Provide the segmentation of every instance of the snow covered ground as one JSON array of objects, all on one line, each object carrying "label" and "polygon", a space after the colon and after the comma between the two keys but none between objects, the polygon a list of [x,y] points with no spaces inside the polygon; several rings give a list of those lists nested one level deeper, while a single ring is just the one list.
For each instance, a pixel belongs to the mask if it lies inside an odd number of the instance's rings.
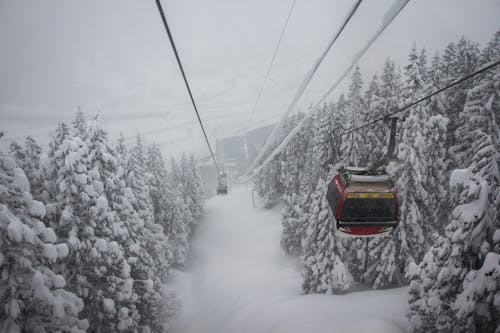
[{"label": "snow covered ground", "polygon": [[354,292],[346,295],[301,295],[300,267],[298,261],[288,257],[280,250],[280,209],[267,210],[252,207],[251,192],[237,187],[227,196],[213,198],[207,202],[205,218],[201,223],[192,242],[192,260],[186,272],[175,271],[173,285],[182,301],[183,309],[173,328],[174,333],[243,333],[364,332],[377,333],[404,332],[406,328],[407,294],[406,288],[387,290]]}]

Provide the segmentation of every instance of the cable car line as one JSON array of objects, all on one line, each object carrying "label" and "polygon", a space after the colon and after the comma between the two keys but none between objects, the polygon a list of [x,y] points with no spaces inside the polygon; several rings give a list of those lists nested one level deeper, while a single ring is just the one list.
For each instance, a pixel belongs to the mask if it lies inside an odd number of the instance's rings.
[{"label": "cable car line", "polygon": [[176,47],[163,10],[160,0],[155,0],[164,26],[177,61],[180,70],[186,87],[195,112],[199,123],[201,128],[212,159],[218,174],[222,173],[218,165],[211,145],[209,141],[203,124],[201,119],[194,99],[187,79],[184,70]]},{"label": "cable car line", "polygon": [[[422,102],[465,81],[469,80],[473,77],[482,73],[499,65],[500,63],[500,59],[489,63],[484,66],[478,70],[463,77],[446,86],[428,94],[412,102],[411,102],[396,110],[358,127],[347,130],[338,136],[341,137],[351,133],[368,127],[373,125],[378,122],[383,121],[397,114],[401,113]],[[330,138],[329,140],[322,142],[324,143],[332,140]],[[322,144],[318,143],[317,145]]]},{"label": "cable car line", "polygon": [[[379,117],[374,120],[354,128],[349,129],[339,134],[336,138],[339,138],[349,134],[366,128],[372,126],[377,123],[385,120],[397,114],[401,113],[422,102],[457,85],[499,65],[500,65],[500,59],[489,63],[477,70],[445,86],[420,98],[401,107],[396,110],[385,115]],[[308,148],[312,148],[333,141],[335,138],[329,138],[329,139],[321,141],[309,146]],[[453,129],[459,128],[457,127]]]},{"label": "cable car line", "polygon": [[[286,30],[296,2],[296,0],[293,0],[286,19],[276,46],[270,62],[268,66],[267,71],[265,75],[256,100],[251,111],[247,124],[244,129],[250,137],[252,139],[253,136],[249,130],[259,102],[263,93],[265,85],[267,82],[276,57],[282,41]],[[257,151],[258,149],[254,144],[252,140],[249,140],[254,149]]]},{"label": "cable car line", "polygon": [[292,101],[285,112],[282,118],[274,128],[256,157],[255,157],[243,178],[246,178],[255,167],[255,166],[261,159],[263,155],[268,149],[275,139],[275,137],[283,125],[286,118],[293,109],[309,84],[320,65],[347,25],[356,12],[363,0],[358,0],[351,9],[347,15],[343,23],[339,29],[323,51],[319,58],[316,60],[297,90]]},{"label": "cable car line", "polygon": [[343,136],[355,131],[368,127],[378,122],[382,121],[391,117],[399,113],[401,113],[418,104],[423,101],[428,99],[463,82],[494,67],[498,66],[500,63],[500,59],[494,62],[491,62],[480,69],[479,70],[465,76],[446,86],[424,96],[417,100],[406,105],[402,107],[397,110],[387,114],[363,125],[346,131],[340,135]]},{"label": "cable car line", "polygon": [[261,98],[264,88],[269,76],[275,60],[283,38],[291,16],[296,2],[296,0],[293,0],[292,4],[290,8],[284,25],[270,62],[266,73],[255,102],[251,111],[250,117],[247,124],[247,130],[250,126],[256,110],[258,104]]},{"label": "cable car line", "polygon": [[[356,53],[355,58],[351,61],[351,65],[347,69],[319,100],[311,109],[311,110],[291,132],[286,136],[278,147],[268,156],[260,166],[253,169],[251,168],[245,175],[247,179],[251,178],[274,158],[277,154],[281,152],[291,140],[300,130],[306,122],[314,113],[324,101],[331,93],[343,80],[352,69],[371,46],[398,15],[408,3],[409,0],[399,3],[397,8],[391,7],[385,15],[381,25],[365,46],[361,50]],[[252,166],[257,162],[257,157],[252,165]]]}]

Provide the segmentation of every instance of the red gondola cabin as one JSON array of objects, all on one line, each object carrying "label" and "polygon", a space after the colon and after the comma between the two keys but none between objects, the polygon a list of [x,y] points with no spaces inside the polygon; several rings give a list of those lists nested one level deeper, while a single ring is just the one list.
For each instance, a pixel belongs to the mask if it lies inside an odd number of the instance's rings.
[{"label": "red gondola cabin", "polygon": [[338,174],[334,176],[328,187],[326,196],[330,209],[330,217],[335,227],[336,233],[341,235],[361,237],[380,235],[388,233],[395,229],[399,222],[399,205],[397,195],[394,188],[394,185],[387,174],[377,174],[369,173],[366,168],[359,168],[350,167],[341,170]]}]

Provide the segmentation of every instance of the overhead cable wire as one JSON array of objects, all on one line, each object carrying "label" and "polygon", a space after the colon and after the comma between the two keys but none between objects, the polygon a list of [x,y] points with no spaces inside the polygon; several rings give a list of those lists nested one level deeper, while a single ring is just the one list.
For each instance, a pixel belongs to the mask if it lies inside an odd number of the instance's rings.
[{"label": "overhead cable wire", "polygon": [[370,40],[365,45],[361,50],[357,52],[350,65],[344,72],[326,92],[311,109],[311,110],[301,121],[285,138],[281,143],[266,159],[259,167],[254,170],[250,169],[245,175],[248,179],[253,177],[256,173],[264,167],[278,154],[286,147],[293,137],[297,134],[312,115],[316,112],[319,107],[331,93],[344,79],[371,46],[398,15],[407,4],[409,0],[403,1],[396,1],[388,10],[384,16],[381,24]]},{"label": "overhead cable wire", "polygon": [[290,112],[291,112],[309,84],[320,65],[347,25],[361,4],[362,0],[357,0],[348,13],[343,23],[330,41],[317,60],[316,60],[297,90],[291,102],[280,121],[274,128],[256,157],[254,159],[249,168],[243,177],[245,179],[255,167],[255,166],[262,158],[265,153],[274,142]]},{"label": "overhead cable wire", "polygon": [[265,76],[252,109],[246,125],[244,130],[250,138],[249,142],[256,151],[258,151],[258,149],[253,142],[253,136],[251,132],[249,132],[250,127],[258,105],[263,93],[265,85],[268,79],[275,60],[282,41],[286,30],[296,2],[296,0],[293,0],[283,27],[278,41],[275,48],[266,72]]},{"label": "overhead cable wire", "polygon": [[401,113],[422,102],[423,101],[428,99],[461,83],[468,80],[473,77],[497,66],[500,64],[500,59],[489,63],[484,66],[478,70],[463,77],[446,86],[424,96],[396,110],[358,127],[346,131],[340,135],[343,136],[353,132],[373,125],[378,122],[382,121],[395,115]]},{"label": "overhead cable wire", "polygon": [[251,124],[251,123],[259,102],[263,93],[264,88],[269,76],[275,60],[282,41],[287,27],[295,5],[296,1],[297,0],[293,0],[290,8],[284,25],[281,32],[279,39],[277,43],[266,73],[255,102],[251,111],[251,112],[246,128],[247,126],[247,130]]},{"label": "overhead cable wire", "polygon": [[187,79],[176,47],[174,42],[173,37],[167,22],[160,0],[155,0],[164,26],[169,39],[177,61],[180,70],[186,87],[191,101],[204,136],[207,145],[211,155],[212,160],[219,175],[221,171],[217,163],[213,150],[206,133],[203,123],[201,119],[194,99],[191,90],[190,86]]},{"label": "overhead cable wire", "polygon": [[[500,59],[495,61],[488,63],[476,71],[466,75],[459,79],[445,86],[425,95],[422,97],[401,107],[394,111],[379,117],[371,121],[357,127],[349,129],[341,133],[334,138],[330,138],[316,143],[312,145],[308,146],[309,149],[332,141],[337,138],[340,138],[349,134],[372,126],[379,122],[381,122],[397,114],[407,111],[414,106],[439,94],[476,76],[499,65],[500,65]],[[264,164],[259,167],[255,173],[256,175],[262,168],[266,166]],[[451,130],[455,130],[458,126],[457,127]]]}]

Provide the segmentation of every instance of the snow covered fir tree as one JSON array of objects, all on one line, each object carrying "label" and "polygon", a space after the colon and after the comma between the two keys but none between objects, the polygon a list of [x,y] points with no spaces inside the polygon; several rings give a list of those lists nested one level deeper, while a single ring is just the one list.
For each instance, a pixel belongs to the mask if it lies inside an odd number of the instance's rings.
[{"label": "snow covered fir tree", "polygon": [[[255,188],[264,199],[281,197],[283,201],[281,248],[288,254],[300,256],[303,266],[303,293],[342,293],[350,289],[366,286],[375,289],[409,285],[409,319],[411,332],[500,332],[500,221],[498,208],[500,204],[500,69],[493,68],[410,108],[399,121],[395,156],[386,168],[394,180],[401,204],[400,225],[390,235],[367,238],[339,238],[330,226],[324,189],[338,167],[343,165],[366,166],[375,163],[386,151],[386,127],[381,121],[363,131],[340,135],[346,130],[374,120],[448,84],[500,58],[500,30],[482,50],[473,42],[463,37],[428,60],[425,49],[418,50],[415,44],[408,55],[408,63],[400,66],[388,58],[380,74],[374,75],[364,92],[360,68],[353,70],[348,93],[326,104],[314,114],[309,125],[303,127],[297,137],[260,172],[255,181]],[[300,113],[286,120],[283,138],[301,117]]]},{"label": "snow covered fir tree", "polygon": [[99,113],[88,121],[80,110],[71,125],[58,122],[46,154],[31,136],[22,144],[11,142],[9,150],[0,152],[0,257],[1,271],[0,298],[0,332],[165,332],[169,330],[169,324],[179,307],[179,301],[168,285],[170,268],[183,266],[189,250],[188,238],[202,216],[204,200],[203,188],[196,161],[184,155],[169,171],[157,145],[147,146],[139,134],[133,145],[127,146],[122,136],[116,146],[109,139]]}]

